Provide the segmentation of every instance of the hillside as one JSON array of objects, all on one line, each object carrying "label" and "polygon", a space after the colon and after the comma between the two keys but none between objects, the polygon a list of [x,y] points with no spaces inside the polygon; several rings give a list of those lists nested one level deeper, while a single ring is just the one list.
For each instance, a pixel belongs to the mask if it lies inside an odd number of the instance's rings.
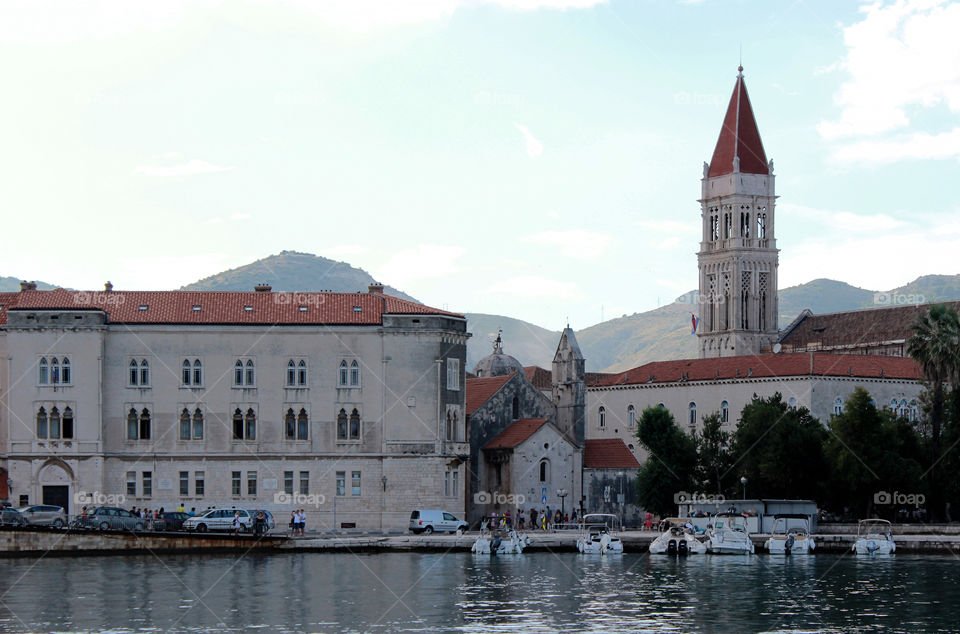
[{"label": "hillside", "polygon": [[[324,291],[349,292],[366,291],[369,284],[375,281],[370,274],[345,262],[339,262],[311,254],[291,251],[282,252],[240,267],[219,273],[183,287],[182,290],[251,291],[256,284],[265,283],[272,285],[274,291]],[[415,299],[393,287],[385,286],[385,292],[400,298],[416,301]]]},{"label": "hillside", "polygon": [[[20,290],[20,285],[21,279],[14,277],[0,277],[0,292],[15,292]],[[38,290],[51,290],[57,287],[41,281],[36,282]]]},{"label": "hillside", "polygon": [[467,369],[471,372],[479,360],[492,352],[492,345],[497,336],[498,329],[502,329],[503,349],[505,353],[515,357],[525,365],[538,365],[545,368],[550,367],[561,333],[549,330],[525,321],[503,316],[478,313],[467,313],[468,329],[473,335],[468,342],[467,357]]}]

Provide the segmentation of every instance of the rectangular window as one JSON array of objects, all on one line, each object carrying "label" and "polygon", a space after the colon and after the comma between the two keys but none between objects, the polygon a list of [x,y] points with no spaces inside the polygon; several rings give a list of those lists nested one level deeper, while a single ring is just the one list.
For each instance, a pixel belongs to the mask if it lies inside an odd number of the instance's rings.
[{"label": "rectangular window", "polygon": [[142,489],[143,497],[152,497],[152,472],[148,471],[144,471],[142,474]]},{"label": "rectangular window", "polygon": [[361,496],[361,471],[353,471],[351,479],[351,496]]},{"label": "rectangular window", "polygon": [[126,495],[135,497],[137,492],[136,477],[136,472],[126,472]]},{"label": "rectangular window", "polygon": [[459,471],[452,471],[452,496],[457,496],[459,487]]},{"label": "rectangular window", "polygon": [[257,495],[257,471],[247,471],[247,494],[253,496]]},{"label": "rectangular window", "polygon": [[284,492],[289,495],[293,495],[294,483],[294,471],[284,471]]},{"label": "rectangular window", "polygon": [[345,496],[345,471],[336,471],[336,496]]},{"label": "rectangular window", "polygon": [[309,471],[301,471],[299,475],[300,484],[299,489],[299,493],[302,495],[309,495]]},{"label": "rectangular window", "polygon": [[238,471],[232,471],[232,495],[237,496],[241,495],[241,479],[242,473]]},{"label": "rectangular window", "polygon": [[179,492],[180,496],[189,496],[189,471],[180,471],[179,474]]},{"label": "rectangular window", "polygon": [[205,472],[201,471],[197,471],[195,474],[195,496],[203,496],[205,492]]},{"label": "rectangular window", "polygon": [[447,358],[447,390],[459,390],[460,366],[458,358]]},{"label": "rectangular window", "polygon": [[448,498],[451,494],[450,492],[451,478],[451,472],[447,470],[444,474],[444,496]]}]

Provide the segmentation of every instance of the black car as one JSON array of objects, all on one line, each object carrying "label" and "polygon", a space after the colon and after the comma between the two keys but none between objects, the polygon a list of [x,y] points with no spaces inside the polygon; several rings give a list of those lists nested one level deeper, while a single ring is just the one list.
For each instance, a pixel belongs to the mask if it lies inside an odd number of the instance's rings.
[{"label": "black car", "polygon": [[153,529],[159,531],[180,531],[185,520],[191,516],[188,513],[175,511],[176,512],[165,512],[158,518],[153,520]]},{"label": "black car", "polygon": [[0,525],[5,526],[25,526],[28,524],[25,518],[22,516],[20,512],[15,509],[8,507],[4,507],[0,512]]}]

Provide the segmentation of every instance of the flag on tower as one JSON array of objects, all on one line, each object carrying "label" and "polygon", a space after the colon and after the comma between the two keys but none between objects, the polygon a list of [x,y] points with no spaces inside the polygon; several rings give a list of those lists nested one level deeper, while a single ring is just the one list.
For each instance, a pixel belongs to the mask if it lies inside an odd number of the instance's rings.
[{"label": "flag on tower", "polygon": [[696,331],[698,326],[700,322],[700,319],[693,314],[691,312],[691,324],[692,328],[691,330],[691,334],[696,334]]}]

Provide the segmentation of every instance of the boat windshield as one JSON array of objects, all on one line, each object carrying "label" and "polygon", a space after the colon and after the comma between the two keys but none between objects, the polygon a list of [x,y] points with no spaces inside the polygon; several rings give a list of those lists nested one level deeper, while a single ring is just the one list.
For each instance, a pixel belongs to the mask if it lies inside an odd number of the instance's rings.
[{"label": "boat windshield", "polygon": [[791,534],[800,535],[809,533],[809,523],[805,518],[787,517],[776,517],[774,523],[772,534],[782,535]]},{"label": "boat windshield", "polygon": [[892,524],[888,520],[878,519],[870,519],[866,520],[860,520],[858,524],[858,535],[882,535],[891,532],[892,528]]},{"label": "boat windshield", "polygon": [[588,514],[583,516],[583,524],[584,528],[593,531],[605,531],[607,532],[620,530],[620,521],[618,516],[607,514]]}]

